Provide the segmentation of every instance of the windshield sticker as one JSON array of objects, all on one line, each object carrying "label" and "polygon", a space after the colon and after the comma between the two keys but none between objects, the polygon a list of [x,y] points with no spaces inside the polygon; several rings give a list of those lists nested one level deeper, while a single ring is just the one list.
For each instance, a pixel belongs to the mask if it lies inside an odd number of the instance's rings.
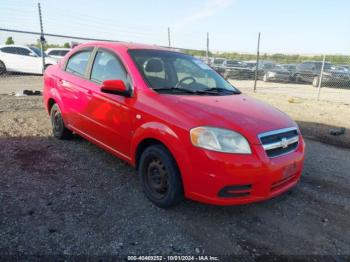
[{"label": "windshield sticker", "polygon": [[201,68],[205,70],[211,70],[211,68],[206,64],[202,61],[198,59],[193,59],[193,62]]}]

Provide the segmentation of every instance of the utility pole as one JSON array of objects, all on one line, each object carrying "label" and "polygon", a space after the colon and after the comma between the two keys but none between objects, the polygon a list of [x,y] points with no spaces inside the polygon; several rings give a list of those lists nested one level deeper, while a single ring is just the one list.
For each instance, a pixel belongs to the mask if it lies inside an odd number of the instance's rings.
[{"label": "utility pole", "polygon": [[207,32],[206,47],[206,56],[207,64],[209,64],[209,32]]},{"label": "utility pole", "polygon": [[256,66],[255,71],[255,75],[254,88],[254,92],[256,92],[256,88],[258,77],[259,60],[260,50],[259,52],[260,46],[260,33],[259,31],[258,37],[257,52]]},{"label": "utility pole", "polygon": [[170,33],[170,29],[168,26],[168,43],[169,49],[171,46],[171,38]]},{"label": "utility pole", "polygon": [[38,4],[39,19],[40,25],[41,34],[40,37],[41,50],[42,62],[42,71],[44,74],[45,67],[45,63],[44,48],[45,40],[43,28],[42,15],[41,10],[41,6],[39,2]]},{"label": "utility pole", "polygon": [[321,70],[319,79],[318,84],[318,90],[317,101],[319,101],[320,97],[320,93],[322,84],[323,76],[324,68],[326,57],[324,54],[323,59]]}]

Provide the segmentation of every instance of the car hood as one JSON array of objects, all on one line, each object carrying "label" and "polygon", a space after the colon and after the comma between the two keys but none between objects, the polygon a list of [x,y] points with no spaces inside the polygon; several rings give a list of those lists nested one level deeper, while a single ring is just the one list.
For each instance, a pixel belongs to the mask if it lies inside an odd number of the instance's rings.
[{"label": "car hood", "polygon": [[242,134],[253,144],[259,144],[258,134],[273,130],[296,126],[295,122],[288,116],[279,110],[267,104],[246,95],[210,96],[173,95],[160,94],[157,99],[157,104],[161,104],[162,112],[168,114],[167,118],[172,119],[180,125],[188,129],[198,126],[212,126],[234,130]]}]

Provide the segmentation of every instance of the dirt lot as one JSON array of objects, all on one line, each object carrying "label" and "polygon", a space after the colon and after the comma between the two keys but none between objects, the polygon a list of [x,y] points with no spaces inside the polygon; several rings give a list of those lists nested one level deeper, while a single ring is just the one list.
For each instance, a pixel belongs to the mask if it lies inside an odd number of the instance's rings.
[{"label": "dirt lot", "polygon": [[[350,255],[350,203],[350,150],[307,139],[307,152],[304,172],[301,182],[293,191],[266,202],[236,207],[215,207],[188,201],[173,209],[165,211],[155,207],[144,197],[135,171],[114,157],[79,137],[66,141],[59,141],[52,138],[48,118],[43,109],[41,97],[16,97],[1,95],[0,101],[0,254],[87,254],[91,255],[172,254],[237,254],[250,255],[269,254],[308,255],[313,254]],[[302,111],[309,110],[305,99],[298,102],[274,102],[277,106],[302,107]],[[272,96],[257,93],[257,97],[273,102]],[[340,126],[347,123],[340,119],[331,121],[331,125]],[[339,104],[340,108],[349,110],[347,105]],[[34,78],[39,85],[42,79]],[[317,121],[310,116],[310,121]],[[33,83],[21,81],[29,85]]]}]

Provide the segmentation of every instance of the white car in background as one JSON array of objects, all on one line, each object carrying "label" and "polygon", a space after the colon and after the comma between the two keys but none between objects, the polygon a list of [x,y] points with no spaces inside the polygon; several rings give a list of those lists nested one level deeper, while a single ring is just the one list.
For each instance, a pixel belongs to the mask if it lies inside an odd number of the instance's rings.
[{"label": "white car in background", "polygon": [[[15,72],[37,74],[42,74],[43,71],[42,68],[43,67],[42,60],[41,50],[35,47],[30,46],[18,45],[6,45],[4,46],[0,46],[0,75],[9,72]],[[45,60],[45,68],[51,65],[56,64],[58,60],[54,58],[48,57],[44,52]]]},{"label": "white car in background", "polygon": [[53,57],[59,59],[63,58],[71,49],[69,48],[50,48],[45,51],[45,52],[48,56]]}]

